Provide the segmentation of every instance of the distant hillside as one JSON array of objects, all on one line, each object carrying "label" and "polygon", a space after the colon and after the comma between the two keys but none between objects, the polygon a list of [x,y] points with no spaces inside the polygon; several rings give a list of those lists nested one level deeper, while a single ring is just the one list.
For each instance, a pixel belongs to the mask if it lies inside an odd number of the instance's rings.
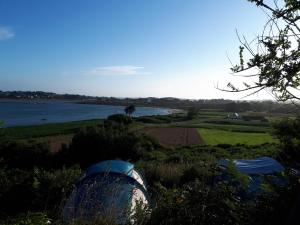
[{"label": "distant hillside", "polygon": [[73,100],[77,100],[94,98],[95,100],[95,97],[86,96],[82,95],[66,94],[58,94],[50,92],[36,91],[0,91],[0,100],[1,98],[10,99],[56,99]]},{"label": "distant hillside", "polygon": [[50,92],[36,91],[0,91],[0,99],[11,99],[46,100],[60,100],[73,101],[77,103],[84,104],[118,105],[124,106],[132,104],[138,106],[161,107],[181,109],[187,109],[193,107],[200,109],[210,109],[231,112],[243,112],[247,111],[275,113],[287,113],[296,114],[300,113],[300,108],[292,104],[273,102],[275,101],[237,101],[222,99],[200,99],[196,100],[172,98],[172,97],[157,98],[153,97],[141,98],[126,98],[104,97],[87,96],[83,95],[67,94],[59,94]]}]

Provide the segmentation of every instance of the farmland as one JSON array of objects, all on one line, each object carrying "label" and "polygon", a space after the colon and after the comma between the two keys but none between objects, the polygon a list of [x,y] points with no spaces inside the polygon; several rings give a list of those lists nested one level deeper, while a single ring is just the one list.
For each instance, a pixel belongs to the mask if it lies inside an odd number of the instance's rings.
[{"label": "farmland", "polygon": [[226,131],[217,129],[213,129],[199,128],[198,131],[201,136],[207,145],[228,144],[234,145],[239,144],[254,145],[266,143],[276,143],[276,141],[270,134],[266,133],[244,132]]},{"label": "farmland", "polygon": [[[227,117],[229,113],[221,111],[200,111],[196,118],[189,120],[179,119],[179,115],[172,120],[172,117],[166,124],[166,120],[163,116],[149,118],[145,121],[150,121],[146,126],[150,126],[154,124],[158,124],[161,126],[167,126],[170,128],[165,130],[165,132],[175,132],[176,128],[180,127],[183,128],[193,128],[197,129],[201,144],[212,145],[225,144],[229,144],[233,145],[238,144],[256,145],[266,143],[277,143],[277,140],[272,135],[272,124],[268,120],[277,120],[276,115],[269,116],[268,119],[264,115],[249,113],[245,113],[238,119],[231,119]],[[164,138],[169,139],[171,138],[165,136],[169,135],[162,132],[157,132],[153,134],[149,132],[147,133],[159,139],[161,143],[164,143]],[[244,115],[246,119],[242,119]],[[171,130],[173,126],[174,131]]]},{"label": "farmland", "polygon": [[198,145],[203,144],[203,143],[195,128],[170,127],[146,127],[143,131],[147,134],[154,137],[155,138],[164,146],[168,147],[169,146],[181,146],[194,145]]},{"label": "farmland", "polygon": [[[185,117],[184,113],[162,116],[148,116],[139,118],[135,118],[135,122],[131,127],[132,130],[142,131],[158,140],[163,146],[178,146],[204,144],[210,145],[225,144],[241,144],[254,145],[266,143],[277,143],[277,141],[272,135],[272,127],[271,122],[277,119],[276,115],[268,116],[266,120],[265,113],[260,117],[255,113],[256,120],[242,119],[236,120],[227,118],[228,112],[203,110],[199,112],[196,118],[188,120]],[[4,138],[18,140],[35,140],[39,142],[48,142],[56,152],[61,143],[69,143],[73,135],[83,128],[102,124],[104,120],[87,120],[85,121],[79,121],[63,123],[41,125],[35,126],[23,126],[6,128]],[[252,113],[246,113],[241,116],[250,116]]]}]

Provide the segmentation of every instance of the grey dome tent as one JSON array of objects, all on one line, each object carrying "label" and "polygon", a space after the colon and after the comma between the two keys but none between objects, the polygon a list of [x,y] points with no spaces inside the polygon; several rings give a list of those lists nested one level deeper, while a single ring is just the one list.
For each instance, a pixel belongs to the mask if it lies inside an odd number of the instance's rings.
[{"label": "grey dome tent", "polygon": [[77,219],[88,220],[92,220],[104,218],[113,218],[119,223],[124,223],[128,221],[129,217],[135,213],[135,209],[137,202],[144,207],[148,207],[149,200],[145,183],[141,175],[136,171],[131,163],[119,160],[108,160],[93,165],[84,172],[77,183],[70,197],[66,202],[63,213],[63,218],[65,222],[71,222]]}]

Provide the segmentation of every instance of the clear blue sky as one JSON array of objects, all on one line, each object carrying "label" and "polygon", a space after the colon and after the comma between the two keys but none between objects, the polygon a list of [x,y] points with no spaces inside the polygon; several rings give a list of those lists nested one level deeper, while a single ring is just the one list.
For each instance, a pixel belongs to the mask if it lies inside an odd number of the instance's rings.
[{"label": "clear blue sky", "polygon": [[[214,88],[217,82],[224,84],[233,78],[229,75],[230,64],[227,58],[227,53],[233,61],[237,60],[239,44],[235,32],[235,28],[250,39],[259,34],[266,19],[262,11],[252,4],[243,0],[105,0],[0,0],[0,90],[36,90],[104,96],[129,97],[144,97],[149,96],[162,97],[169,96],[185,98],[226,98],[237,99],[239,96],[218,91]],[[263,94],[255,97],[262,98],[269,97]]]}]

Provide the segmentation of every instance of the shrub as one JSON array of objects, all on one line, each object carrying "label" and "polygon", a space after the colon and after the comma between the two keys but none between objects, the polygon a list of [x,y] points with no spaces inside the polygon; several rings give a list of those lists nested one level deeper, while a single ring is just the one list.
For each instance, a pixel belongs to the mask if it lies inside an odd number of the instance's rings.
[{"label": "shrub", "polygon": [[62,199],[64,199],[69,193],[73,187],[73,184],[82,171],[77,167],[59,170],[49,171],[37,168],[28,171],[17,169],[0,169],[0,217],[5,218],[8,216],[12,216],[29,211],[47,210],[53,215],[58,213],[60,209]]},{"label": "shrub", "polygon": [[161,124],[168,122],[170,121],[162,120],[161,119],[156,117],[157,116],[143,116],[145,117],[141,117],[134,119],[137,121],[145,123]]},{"label": "shrub", "polygon": [[159,164],[155,163],[147,163],[143,168],[145,173],[146,179],[149,183],[153,184],[158,182],[167,187],[173,187],[179,185],[181,177],[182,176],[185,169],[186,169],[186,165],[182,164],[167,163],[169,164],[163,163]]},{"label": "shrub", "polygon": [[102,127],[90,127],[80,132],[74,136],[71,145],[67,151],[61,153],[70,164],[79,163],[81,166],[86,167],[92,164],[102,160],[114,159],[133,160],[135,161],[141,158],[145,152],[153,150],[160,146],[153,139],[149,137],[144,134],[138,134],[130,131],[125,127],[121,126],[115,127],[114,126],[106,127],[100,126]]},{"label": "shrub", "polygon": [[52,160],[51,158],[52,156],[49,150],[49,145],[42,143],[28,143],[13,141],[5,142],[0,143],[0,165],[5,166],[11,168],[18,168],[29,169],[35,166],[42,167],[51,167]]},{"label": "shrub", "polygon": [[177,188],[167,189],[158,185],[157,190],[158,195],[156,203],[152,211],[151,217],[148,222],[148,225],[157,224],[170,224],[175,225],[180,224],[191,225],[195,224],[212,225],[226,224],[243,225],[285,224],[292,203],[291,198],[295,192],[291,191],[289,187],[272,195],[264,195],[248,200],[242,200],[237,197],[238,189],[229,185],[225,182],[222,182],[217,185],[213,186],[208,185],[202,182],[198,181],[186,184],[181,188]]},{"label": "shrub", "polygon": [[195,107],[190,107],[189,109],[188,107],[187,114],[187,119],[193,119],[197,117],[199,112],[199,109]]},{"label": "shrub", "polygon": [[160,195],[157,201],[157,204],[152,213],[149,224],[170,224],[174,225],[185,224],[187,225],[192,224],[208,224],[212,225],[216,224],[241,224],[240,221],[244,214],[244,210],[241,206],[242,204],[238,199],[234,197],[234,190],[229,187],[223,186],[216,188],[210,187],[199,182],[195,182],[186,185],[180,189],[172,189],[168,190],[163,188],[159,189]]},{"label": "shrub", "polygon": [[132,118],[126,115],[122,114],[114,114],[109,116],[108,116],[107,120],[110,121],[111,121],[121,124],[128,125],[132,123]]},{"label": "shrub", "polygon": [[189,183],[198,180],[204,183],[206,183],[208,184],[211,179],[212,181],[213,176],[215,173],[214,169],[211,165],[196,163],[198,164],[193,165],[189,168],[185,170],[180,180],[180,183],[183,184]]},{"label": "shrub", "polygon": [[3,225],[46,225],[51,224],[51,221],[46,214],[38,212],[39,213],[35,213],[29,212],[29,213],[18,215],[16,218],[3,221],[0,221],[0,224]]}]

